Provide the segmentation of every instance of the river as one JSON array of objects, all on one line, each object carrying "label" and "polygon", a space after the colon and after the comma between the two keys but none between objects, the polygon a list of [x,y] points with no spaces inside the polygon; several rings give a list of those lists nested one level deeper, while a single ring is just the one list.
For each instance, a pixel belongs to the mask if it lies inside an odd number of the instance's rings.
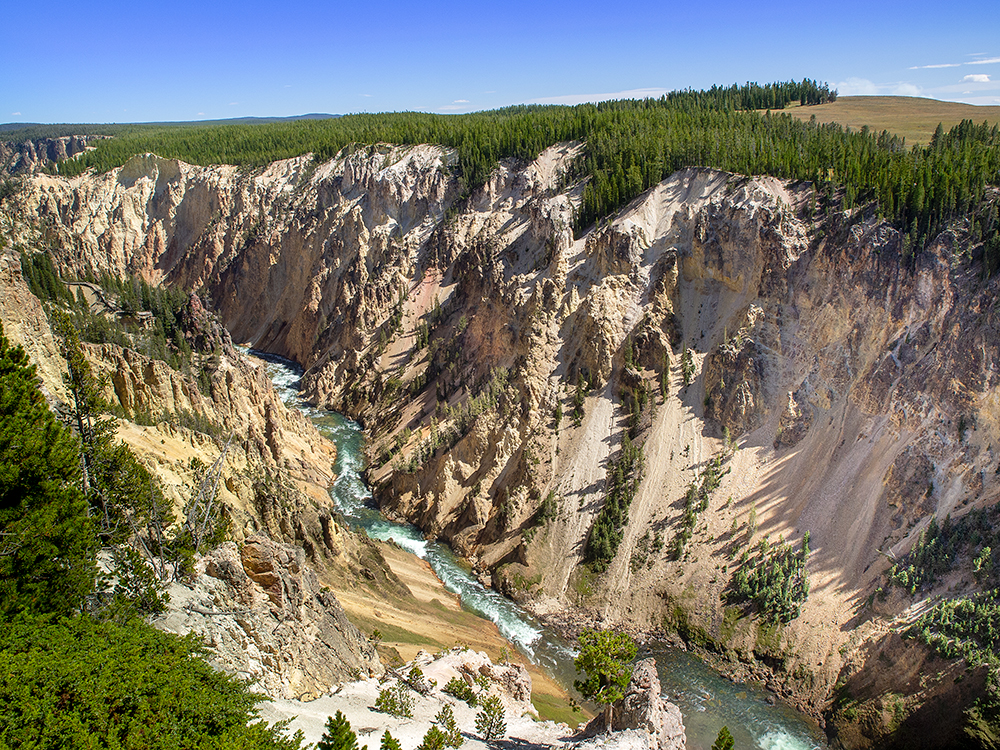
[{"label": "river", "polygon": [[[364,528],[372,539],[392,540],[410,552],[426,560],[448,589],[459,595],[464,607],[495,623],[502,634],[531,660],[542,667],[563,685],[571,685],[576,674],[572,663],[575,653],[572,646],[509,599],[481,585],[460,564],[447,546],[424,539],[417,527],[390,522],[381,516],[363,479],[364,457],[364,435],[359,425],[337,413],[314,408],[299,399],[300,368],[288,360],[252,350],[248,353],[262,360],[285,404],[301,410],[317,427],[337,444],[336,479],[330,492],[343,516],[353,525]],[[760,748],[764,750],[824,750],[827,746],[823,733],[806,717],[781,704],[770,705],[768,693],[759,687],[729,682],[690,653],[664,647],[652,647],[647,655],[655,657],[664,695],[682,709],[689,750],[709,750],[722,726],[730,728],[737,748]]]}]

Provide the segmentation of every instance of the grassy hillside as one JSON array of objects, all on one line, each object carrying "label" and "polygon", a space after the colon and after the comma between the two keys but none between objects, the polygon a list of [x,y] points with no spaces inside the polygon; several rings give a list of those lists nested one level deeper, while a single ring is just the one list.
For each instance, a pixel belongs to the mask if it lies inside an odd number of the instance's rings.
[{"label": "grassy hillside", "polygon": [[885,130],[906,139],[906,145],[928,145],[939,122],[946,132],[968,118],[978,125],[985,120],[992,125],[1000,123],[1000,106],[979,106],[914,97],[882,96],[855,96],[851,97],[839,97],[836,101],[807,107],[793,107],[784,111],[798,119],[808,121],[815,115],[817,123],[836,123],[859,131],[865,124],[872,130],[878,132]]}]

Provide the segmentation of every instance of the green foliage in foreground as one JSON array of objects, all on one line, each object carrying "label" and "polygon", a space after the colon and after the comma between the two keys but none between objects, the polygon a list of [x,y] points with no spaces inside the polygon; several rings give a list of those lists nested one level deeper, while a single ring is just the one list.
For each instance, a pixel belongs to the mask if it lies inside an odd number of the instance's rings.
[{"label": "green foliage in foreground", "polygon": [[453,677],[447,682],[443,688],[443,692],[465,702],[471,707],[475,707],[477,703],[477,698],[472,688],[464,680],[459,677]]},{"label": "green foliage in foreground", "polygon": [[78,616],[54,621],[23,618],[0,625],[0,746],[46,749],[111,747],[137,750],[235,748],[300,748],[301,736],[285,737],[281,727],[269,727],[259,719],[255,706],[261,698],[249,692],[245,684],[213,669],[201,657],[201,648],[195,640],[162,633],[139,621],[121,625]]},{"label": "green foliage in foreground", "polygon": [[[316,750],[358,750],[357,737],[348,720],[339,709],[334,716],[329,716],[326,722],[324,734],[316,746]],[[386,731],[386,736],[391,740],[391,736]],[[362,750],[367,750],[367,746],[363,746]]]},{"label": "green foliage in foreground", "polygon": [[503,738],[507,731],[507,725],[503,706],[499,698],[495,695],[490,695],[480,702],[481,707],[476,716],[475,723],[477,730],[486,743],[493,745]]},{"label": "green foliage in foreground", "polygon": [[[62,342],[71,370],[66,382],[74,396],[73,417],[84,445],[58,423],[39,392],[34,370],[22,348],[10,346],[0,327],[0,748],[97,748],[193,750],[301,747],[301,737],[284,737],[281,727],[269,727],[259,720],[255,707],[260,700],[245,684],[210,668],[197,641],[160,632],[129,614],[162,608],[161,590],[146,560],[130,542],[149,523],[158,523],[154,509],[144,506],[156,492],[149,476],[127,449],[104,440],[110,431],[95,413],[95,386],[70,330]],[[115,586],[98,582],[95,553],[100,538],[114,560]],[[85,607],[104,619],[78,613]],[[87,483],[82,488],[81,465],[86,469]]]},{"label": "green foliage in foreground", "polygon": [[413,718],[414,699],[406,685],[400,681],[392,685],[382,688],[374,706],[375,710],[387,713],[398,718]]},{"label": "green foliage in foreground", "polygon": [[894,222],[906,235],[904,251],[920,248],[952,219],[967,218],[974,239],[983,241],[986,269],[991,272],[1000,266],[1000,221],[986,186],[1000,184],[1000,135],[997,128],[965,121],[947,133],[937,133],[929,146],[908,150],[900,139],[887,133],[853,132],[837,125],[804,122],[785,114],[760,114],[756,109],[780,109],[795,100],[807,104],[836,98],[827,87],[808,80],[773,84],[717,87],[704,91],[676,91],[657,99],[606,102],[573,106],[518,106],[464,115],[437,115],[422,113],[360,114],[334,119],[270,123],[126,129],[80,157],[58,165],[62,174],[76,174],[93,167],[102,172],[122,165],[133,155],[149,152],[198,164],[228,163],[252,167],[311,152],[325,160],[359,144],[393,143],[407,145],[432,142],[455,150],[463,194],[484,183],[501,158],[531,159],[557,142],[586,142],[585,156],[563,177],[567,180],[588,178],[576,226],[581,230],[611,214],[678,169],[691,166],[710,167],[745,175],[766,174],[785,179],[811,181],[817,190],[814,210],[849,208],[874,200],[879,214]]},{"label": "green foliage in foreground", "polygon": [[86,499],[79,488],[80,468],[78,441],[58,423],[39,392],[34,367],[21,347],[10,346],[0,326],[0,618],[23,612],[69,614],[79,607],[95,583],[96,528],[88,516]]},{"label": "green foliage in foreground", "polygon": [[788,623],[799,615],[801,605],[807,598],[809,591],[809,583],[805,565],[809,552],[809,532],[805,533],[801,549],[795,552],[791,544],[780,542],[772,546],[765,537],[751,549],[745,550],[740,561],[740,567],[734,572],[728,599],[736,602],[751,601],[764,619],[774,623]]},{"label": "green foliage in foreground", "polygon": [[399,741],[393,737],[387,729],[382,736],[380,744],[380,750],[402,750]]},{"label": "green foliage in foreground", "polygon": [[720,731],[712,747],[712,750],[734,750],[735,742],[727,726],[723,726]]},{"label": "green foliage in foreground", "polygon": [[455,719],[454,712],[450,705],[444,705],[436,716],[434,720],[443,735],[445,747],[458,748],[463,744],[464,739]]}]

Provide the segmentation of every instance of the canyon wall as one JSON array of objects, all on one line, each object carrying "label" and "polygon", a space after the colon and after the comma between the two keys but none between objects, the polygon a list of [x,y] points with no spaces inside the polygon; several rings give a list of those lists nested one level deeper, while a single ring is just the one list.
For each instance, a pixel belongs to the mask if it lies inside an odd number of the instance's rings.
[{"label": "canyon wall", "polygon": [[[363,566],[385,576],[384,564],[367,539],[356,538],[339,520],[328,490],[334,479],[336,447],[299,412],[284,405],[263,366],[235,349],[226,333],[192,294],[186,310],[191,336],[204,339],[198,349],[213,351],[209,378],[205,384],[157,359],[116,344],[83,344],[82,349],[110,407],[119,414],[116,433],[158,480],[175,519],[180,519],[212,466],[219,473],[214,503],[223,508],[229,542],[195,561],[189,580],[167,582],[170,599],[165,613],[154,619],[155,626],[181,634],[194,632],[204,637],[216,666],[247,678],[272,697],[295,698],[321,694],[337,681],[383,672],[373,644],[348,621],[337,599],[316,575]],[[24,280],[18,255],[0,249],[0,318],[6,338],[25,347],[35,365],[44,394],[56,411],[67,413],[73,400],[62,377],[67,368],[44,308]]]},{"label": "canyon wall", "polygon": [[16,175],[21,176],[34,174],[48,167],[50,163],[56,163],[75,156],[93,147],[94,141],[108,137],[101,135],[75,135],[50,138],[30,139],[18,142],[10,141],[0,141],[0,175]]},{"label": "canyon wall", "polygon": [[[118,171],[66,180],[39,175],[10,200],[20,219],[7,233],[13,243],[32,233],[50,239],[57,265],[70,275],[105,270],[198,290],[235,338],[305,365],[308,397],[360,419],[371,432],[369,476],[383,510],[451,543],[484,579],[570,630],[594,622],[650,632],[670,631],[720,652],[724,670],[761,678],[814,713],[825,704],[845,666],[912,603],[868,604],[890,560],[904,553],[930,521],[996,502],[999,429],[995,282],[982,280],[961,233],[945,232],[916,257],[906,254],[898,231],[861,211],[811,218],[812,187],[696,169],[682,170],[579,238],[571,224],[582,186],[564,184],[582,147],[567,143],[548,150],[532,163],[502,163],[482,189],[460,197],[450,152],[429,146],[355,148],[324,164],[305,156],[257,170],[194,167],[150,155],[135,157]],[[765,537],[799,543],[809,531],[811,595],[789,626],[771,626],[723,597],[741,550]],[[626,436],[642,446],[642,469],[616,554],[600,575],[580,564]],[[685,493],[716,457],[727,471],[701,511],[680,554],[671,554],[685,511]]]}]

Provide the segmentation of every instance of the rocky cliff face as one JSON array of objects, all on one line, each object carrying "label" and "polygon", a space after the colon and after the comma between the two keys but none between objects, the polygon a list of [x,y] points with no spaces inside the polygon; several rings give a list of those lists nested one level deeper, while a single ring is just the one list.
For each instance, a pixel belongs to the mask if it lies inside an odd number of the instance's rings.
[{"label": "rocky cliff face", "polygon": [[[210,465],[219,467],[218,503],[224,506],[232,542],[196,561],[194,577],[185,584],[170,584],[171,611],[156,625],[178,633],[196,632],[205,637],[217,665],[249,678],[272,697],[295,698],[328,690],[333,683],[356,675],[380,674],[382,668],[372,645],[347,619],[334,594],[320,585],[314,568],[328,573],[329,567],[351,568],[360,542],[335,522],[335,506],[327,490],[334,480],[335,447],[301,413],[284,406],[263,367],[240,354],[194,295],[185,309],[186,329],[197,351],[214,350],[210,378],[203,384],[160,361],[114,344],[82,346],[109,404],[127,417],[119,420],[118,435],[157,477],[178,518]],[[8,338],[26,348],[37,368],[46,396],[59,409],[71,399],[61,378],[66,368],[44,310],[23,279],[19,257],[7,251],[0,255],[0,321]],[[364,562],[376,570],[381,559],[368,554]]]},{"label": "rocky cliff face", "polygon": [[262,535],[252,536],[239,545],[228,542],[199,561],[192,585],[172,585],[170,609],[154,623],[162,629],[182,635],[195,632],[205,640],[215,665],[249,680],[272,698],[310,700],[330,689],[335,682],[379,675],[384,671],[372,643],[349,622],[334,594],[320,585],[315,573],[307,566],[303,548],[277,543]]},{"label": "rocky cliff face", "polygon": [[[664,699],[654,659],[648,658],[636,663],[622,699],[612,706],[612,731],[637,730],[646,732],[649,750],[684,750],[686,746],[686,734],[680,710],[676,705]],[[595,736],[608,730],[605,716],[599,715],[588,724],[582,734],[586,736]]]},{"label": "rocky cliff face", "polygon": [[[137,157],[117,172],[68,180],[37,176],[15,200],[26,226],[60,239],[60,265],[76,271],[103,268],[206,291],[234,337],[305,364],[310,397],[362,419],[373,435],[370,475],[383,508],[451,542],[485,577],[549,618],[573,611],[586,620],[652,631],[667,624],[692,641],[723,650],[730,672],[762,675],[784,694],[816,710],[830,694],[848,655],[868,637],[857,625],[874,614],[864,604],[892,556],[904,552],[929,521],[996,501],[998,456],[996,283],[981,280],[957,233],[945,233],[917,258],[905,257],[900,235],[889,226],[861,213],[834,216],[821,227],[806,217],[811,188],[696,169],[679,172],[579,239],[571,230],[580,187],[561,187],[579,146],[551,148],[531,164],[502,164],[483,188],[460,202],[446,152],[430,147],[362,149],[318,165],[303,157],[250,173],[229,167],[196,168],[151,156]],[[766,537],[799,541],[808,530],[813,548],[807,564],[813,588],[799,618],[775,628],[723,599],[739,550]],[[643,446],[644,464],[615,556],[600,577],[579,564],[626,434]],[[682,525],[686,489],[718,455],[729,469],[696,519],[682,555],[669,554]]]},{"label": "rocky cliff face", "polygon": [[45,168],[52,162],[59,162],[83,152],[97,140],[108,137],[99,135],[75,135],[52,138],[31,139],[19,142],[0,141],[0,175],[27,175],[34,174]]}]

